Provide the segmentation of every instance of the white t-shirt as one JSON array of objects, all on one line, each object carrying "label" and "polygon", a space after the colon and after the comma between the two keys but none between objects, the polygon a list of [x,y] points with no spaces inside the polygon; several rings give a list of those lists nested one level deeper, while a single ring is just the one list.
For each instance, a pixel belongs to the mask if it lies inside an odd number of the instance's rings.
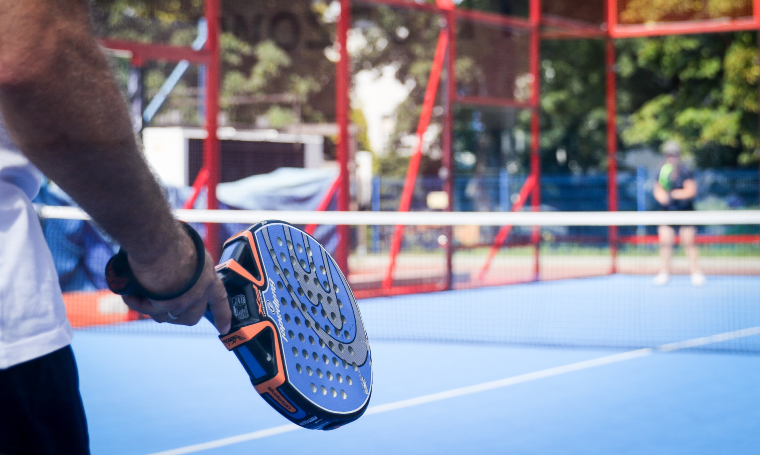
[{"label": "white t-shirt", "polygon": [[39,357],[71,344],[72,330],[67,318],[57,275],[52,256],[43,235],[39,220],[31,202],[39,191],[42,175],[21,153],[10,138],[0,116],[0,370]]}]

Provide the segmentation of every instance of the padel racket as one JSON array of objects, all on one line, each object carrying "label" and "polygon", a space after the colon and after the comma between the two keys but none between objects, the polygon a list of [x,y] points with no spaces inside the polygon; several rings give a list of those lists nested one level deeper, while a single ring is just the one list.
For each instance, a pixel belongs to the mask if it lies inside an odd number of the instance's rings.
[{"label": "padel racket", "polygon": [[[367,410],[372,388],[372,364],[369,344],[356,301],[346,280],[334,260],[312,236],[282,221],[263,221],[237,234],[225,242],[222,257],[216,269],[225,286],[232,314],[232,327],[230,333],[219,337],[227,349],[233,351],[247,372],[255,389],[271,406],[288,419],[304,428],[331,430],[357,419]],[[208,311],[205,316],[213,322],[213,318]]]}]

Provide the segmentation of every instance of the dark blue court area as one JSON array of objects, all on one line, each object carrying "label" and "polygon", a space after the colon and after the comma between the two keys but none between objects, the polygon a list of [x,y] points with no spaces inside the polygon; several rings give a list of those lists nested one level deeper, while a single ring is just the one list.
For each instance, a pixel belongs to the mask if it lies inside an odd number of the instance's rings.
[{"label": "dark blue court area", "polygon": [[[88,415],[93,454],[250,454],[255,453],[386,454],[756,454],[760,445],[760,323],[760,277],[709,277],[705,288],[691,288],[686,277],[677,277],[665,288],[651,286],[651,277],[615,276],[359,301],[373,348],[374,393],[366,416],[333,432],[308,431],[290,425],[257,395],[235,357],[205,328],[187,330],[187,334],[134,333],[78,330],[74,343],[80,371],[82,392]],[[476,342],[487,332],[491,342]],[[409,325],[393,331],[399,320]]]}]

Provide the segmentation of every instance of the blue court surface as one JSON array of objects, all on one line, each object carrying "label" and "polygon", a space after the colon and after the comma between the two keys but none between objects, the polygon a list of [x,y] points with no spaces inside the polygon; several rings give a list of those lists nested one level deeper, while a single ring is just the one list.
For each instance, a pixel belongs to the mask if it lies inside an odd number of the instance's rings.
[{"label": "blue court surface", "polygon": [[[93,454],[249,454],[253,453],[380,454],[757,454],[760,444],[760,356],[756,350],[760,336],[754,305],[760,306],[760,277],[725,277],[726,283],[713,278],[703,290],[675,281],[663,289],[653,288],[643,277],[612,277],[359,301],[372,343],[374,375],[372,400],[367,414],[357,421],[332,432],[303,430],[289,424],[256,394],[241,366],[213,335],[175,335],[78,331],[74,343],[80,371],[82,393],[88,415]],[[511,345],[504,343],[423,341],[425,336],[407,335],[418,340],[397,341],[372,336],[383,308],[424,306],[433,302],[491,302],[497,299],[507,304],[526,298],[531,302],[498,314],[502,318],[522,317],[522,323],[505,325],[524,329],[523,340],[532,344],[529,322],[539,331],[547,324],[556,324],[539,339],[568,341],[573,333],[591,333],[606,322],[629,328],[620,345],[650,340],[640,315],[649,311],[657,329],[651,339],[660,344],[643,347],[591,348]],[[615,315],[594,319],[599,303],[594,296],[610,290],[621,296],[624,285],[643,292]],[[693,338],[671,339],[660,333],[663,317],[674,336],[693,334]],[[690,304],[695,308],[682,308],[681,323],[672,307]],[[714,306],[716,298],[725,305],[722,310]],[[723,298],[712,292],[723,288]],[[649,308],[656,302],[665,309]],[[438,331],[432,339],[444,339]],[[708,350],[723,345],[727,350]],[[421,316],[410,310],[409,317]]]}]

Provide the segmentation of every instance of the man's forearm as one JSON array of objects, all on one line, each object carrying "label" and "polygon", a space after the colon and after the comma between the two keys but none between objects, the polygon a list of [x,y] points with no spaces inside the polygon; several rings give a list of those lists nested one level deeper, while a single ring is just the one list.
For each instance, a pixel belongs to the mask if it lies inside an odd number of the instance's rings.
[{"label": "man's forearm", "polygon": [[87,3],[83,1],[0,0],[0,109],[14,139],[27,157],[47,176],[59,185],[137,260],[148,263],[162,254],[164,249],[177,244],[181,234],[161,193],[160,188],[139,152],[123,98],[111,75],[106,59],[90,33]]}]

